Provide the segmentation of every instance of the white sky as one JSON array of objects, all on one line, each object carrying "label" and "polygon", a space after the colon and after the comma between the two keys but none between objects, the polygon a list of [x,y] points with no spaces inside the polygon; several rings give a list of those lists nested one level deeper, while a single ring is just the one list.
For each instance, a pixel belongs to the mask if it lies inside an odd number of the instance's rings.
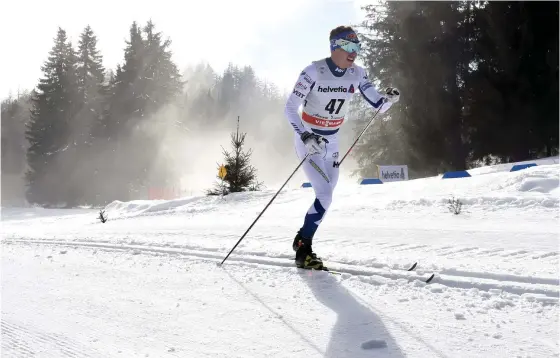
[{"label": "white sky", "polygon": [[[123,51],[131,23],[136,20],[142,26],[151,18],[157,29],[172,40],[173,59],[181,71],[190,64],[206,61],[219,73],[231,62],[240,65],[251,65],[259,77],[267,79],[286,89],[291,87],[302,69],[312,61],[329,55],[328,35],[330,30],[339,25],[351,25],[362,21],[360,5],[364,0],[220,0],[156,1],[136,0],[132,1],[100,0],[85,2],[62,0],[53,1],[35,0],[21,1],[9,0],[2,5],[3,16],[0,25],[2,53],[0,57],[0,98],[6,98],[10,92],[16,96],[18,88],[32,90],[42,75],[41,68],[52,46],[59,26],[66,30],[70,39],[77,45],[79,35],[89,23],[98,38],[98,47],[103,57],[103,64],[108,69],[115,69],[116,65],[123,62]],[[83,3],[86,7],[77,9]]]}]

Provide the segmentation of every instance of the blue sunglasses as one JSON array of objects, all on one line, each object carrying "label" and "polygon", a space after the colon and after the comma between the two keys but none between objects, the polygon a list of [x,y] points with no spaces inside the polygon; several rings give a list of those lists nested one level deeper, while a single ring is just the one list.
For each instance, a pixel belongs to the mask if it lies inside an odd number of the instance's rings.
[{"label": "blue sunglasses", "polygon": [[333,40],[331,44],[331,49],[333,50],[337,48],[340,48],[349,53],[359,53],[361,50],[361,45],[358,43],[352,42],[342,39],[336,39],[338,40]]}]

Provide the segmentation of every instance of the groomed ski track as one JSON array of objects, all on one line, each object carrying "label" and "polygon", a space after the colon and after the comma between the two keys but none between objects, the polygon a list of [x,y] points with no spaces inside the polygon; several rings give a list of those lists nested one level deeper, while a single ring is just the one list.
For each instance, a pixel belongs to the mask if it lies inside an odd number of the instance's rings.
[{"label": "groomed ski track", "polygon": [[[438,274],[432,283],[426,284],[416,279],[425,275],[386,267],[362,269],[338,263],[337,268],[347,272],[340,276],[318,271],[299,270],[292,266],[291,258],[237,255],[221,267],[215,265],[222,260],[222,253],[174,247],[46,240],[11,240],[4,240],[3,258],[3,282],[2,353],[8,357],[216,357],[294,357],[458,357],[491,356],[548,357],[556,354],[558,347],[555,342],[558,308],[557,299],[542,293],[534,294],[536,288],[521,282],[497,281],[481,289],[466,284],[462,287],[452,287],[448,282],[461,282]],[[495,287],[522,289],[520,296]],[[541,283],[541,289],[552,295],[553,288]],[[534,331],[540,338],[531,337]]]},{"label": "groomed ski track", "polygon": [[[376,267],[362,267],[329,260],[328,265],[330,269],[343,273],[346,277],[355,276],[361,280],[375,284],[383,284],[390,280],[405,280],[412,282],[417,280],[419,284],[433,273],[436,274],[430,284],[437,283],[444,286],[455,288],[470,289],[474,288],[486,291],[496,290],[518,295],[533,294],[536,301],[558,304],[558,297],[560,293],[560,279],[522,276],[507,274],[500,274],[462,271],[454,269],[444,269],[438,272],[423,270],[421,263],[411,273],[406,269],[414,263],[401,263],[401,269],[392,268],[387,265],[376,265]],[[113,244],[107,242],[83,241],[27,240],[8,239],[4,240],[4,244],[41,245],[53,246],[59,248],[88,248],[109,251],[122,251],[134,255],[142,254],[173,255],[188,258],[202,258],[212,262],[220,263],[224,255],[214,250],[202,250],[176,245],[167,245],[163,246],[147,245]],[[272,257],[261,255],[238,255],[232,254],[222,266],[225,270],[229,264],[240,264],[253,267],[258,270],[260,266],[283,268],[294,268],[293,257],[289,255]]]},{"label": "groomed ski track", "polygon": [[[9,306],[2,319],[2,347],[3,357],[225,357],[291,357],[295,356],[324,357],[405,357],[404,351],[409,351],[412,357],[449,357],[416,330],[376,309],[343,285],[333,276],[325,272],[291,271],[275,265],[247,266],[238,261],[226,268],[220,268],[207,258],[168,256],[154,251],[128,252],[109,247],[94,248],[81,246],[65,247],[30,244],[26,246],[15,243],[4,248],[8,261],[26,260],[26,271],[5,279],[18,289],[17,294],[7,291],[3,299],[4,306]],[[38,272],[33,269],[40,269],[41,280],[36,282]],[[3,262],[4,268],[10,268],[11,262]]]}]

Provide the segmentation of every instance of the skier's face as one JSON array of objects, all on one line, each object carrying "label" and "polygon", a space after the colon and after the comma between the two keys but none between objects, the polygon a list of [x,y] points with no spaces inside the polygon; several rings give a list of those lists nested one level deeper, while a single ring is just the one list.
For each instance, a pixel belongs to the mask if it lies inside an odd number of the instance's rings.
[{"label": "skier's face", "polygon": [[357,52],[347,52],[341,48],[336,48],[332,53],[332,58],[336,65],[341,68],[349,68],[354,62],[357,56]]}]

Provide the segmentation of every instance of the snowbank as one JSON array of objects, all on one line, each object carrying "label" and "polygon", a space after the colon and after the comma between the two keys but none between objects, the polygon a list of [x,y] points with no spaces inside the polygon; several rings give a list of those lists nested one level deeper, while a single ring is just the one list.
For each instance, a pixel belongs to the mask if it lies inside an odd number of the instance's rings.
[{"label": "snowbank", "polygon": [[[420,210],[410,208],[444,207],[448,204],[448,200],[453,197],[460,199],[463,205],[490,211],[515,208],[558,209],[560,205],[559,187],[560,168],[558,164],[537,166],[514,172],[505,171],[495,172],[468,178],[446,179],[436,177],[399,182],[387,183],[380,185],[360,185],[354,182],[344,182],[340,183],[335,194],[334,208],[343,207],[345,211],[354,213],[362,211],[367,208],[374,208],[386,210]],[[138,200],[127,202],[115,201],[105,208],[112,217],[147,215],[156,215],[175,212],[180,213],[198,214],[212,212],[245,210],[248,206],[257,211],[261,210],[272,197],[277,189],[256,192],[235,193],[224,197],[206,196],[195,196],[172,200]],[[286,189],[275,199],[274,207],[286,205],[283,211],[290,212],[291,208],[289,204],[302,200],[308,205],[308,201],[314,196],[313,189],[297,188],[299,189]]]},{"label": "snowbank", "polygon": [[537,166],[559,164],[559,156],[540,159],[532,160],[517,162],[508,163],[486,166],[468,170],[469,174],[474,175],[480,175],[499,172],[509,172],[514,165],[529,164],[533,163],[537,165]]}]

